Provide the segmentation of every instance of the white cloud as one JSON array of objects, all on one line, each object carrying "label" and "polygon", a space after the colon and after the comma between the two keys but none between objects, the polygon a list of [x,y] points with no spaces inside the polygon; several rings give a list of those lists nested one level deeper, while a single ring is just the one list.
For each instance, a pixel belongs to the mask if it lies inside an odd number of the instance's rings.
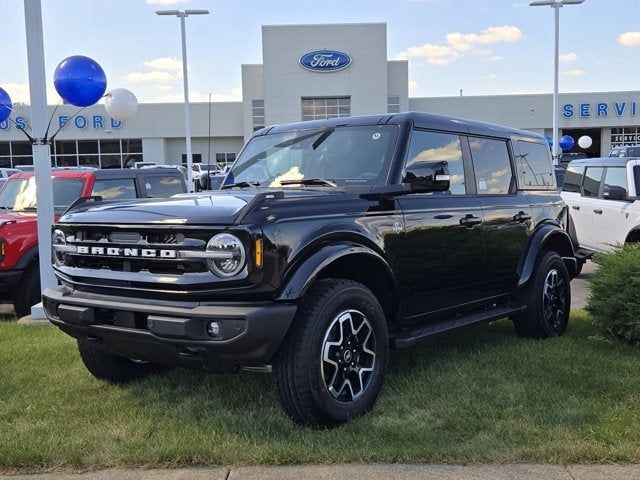
[{"label": "white cloud", "polygon": [[485,48],[478,48],[478,46],[494,45],[500,43],[510,43],[518,41],[523,38],[522,32],[517,26],[504,26],[490,27],[479,33],[464,33],[457,32],[446,34],[444,43],[427,43],[416,46],[411,46],[397,55],[397,59],[423,58],[432,65],[446,65],[454,62],[464,55],[469,53],[483,57],[491,58],[493,52]]},{"label": "white cloud", "polygon": [[567,71],[566,72],[565,70],[564,75],[573,77],[577,77],[584,76],[586,73],[586,71],[581,69],[575,69]]},{"label": "white cloud", "polygon": [[182,72],[182,62],[180,59],[173,57],[160,57],[152,60],[144,61],[143,64],[146,67],[152,70],[157,70],[171,72],[178,74]]},{"label": "white cloud", "polygon": [[619,43],[625,46],[640,46],[640,31],[636,31],[632,32],[628,32],[621,34],[618,38]]},{"label": "white cloud", "polygon": [[409,91],[414,91],[418,89],[419,87],[419,86],[418,82],[414,81],[409,81]]},{"label": "white cloud", "polygon": [[559,56],[559,61],[563,63],[571,63],[575,62],[578,58],[577,54],[572,52],[564,54],[563,54]]},{"label": "white cloud", "polygon": [[[14,105],[25,104],[30,104],[30,92],[28,83],[2,83],[0,85],[9,95]],[[54,87],[52,86],[47,87],[47,100],[48,104],[57,104],[61,99]]]},{"label": "white cloud", "polygon": [[123,77],[124,81],[135,83],[143,83],[150,84],[152,87],[159,83],[164,84],[173,82],[176,80],[176,76],[168,72],[162,71],[151,71],[149,72],[133,72]]},{"label": "white cloud", "polygon": [[494,55],[484,58],[485,61],[488,61],[495,62],[503,60],[503,57],[498,55]]},{"label": "white cloud", "polygon": [[186,3],[190,0],[145,0],[145,3],[151,5],[170,5],[184,3]]}]

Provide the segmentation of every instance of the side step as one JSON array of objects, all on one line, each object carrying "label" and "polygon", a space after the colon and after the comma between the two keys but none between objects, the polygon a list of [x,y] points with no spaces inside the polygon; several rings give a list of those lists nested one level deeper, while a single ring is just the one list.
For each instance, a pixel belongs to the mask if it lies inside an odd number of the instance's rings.
[{"label": "side step", "polygon": [[430,324],[426,326],[422,325],[408,329],[401,330],[391,338],[391,346],[398,348],[404,348],[412,345],[427,337],[459,328],[488,322],[501,319],[507,317],[525,312],[527,307],[508,305],[487,309],[480,312],[448,319],[441,322]]}]

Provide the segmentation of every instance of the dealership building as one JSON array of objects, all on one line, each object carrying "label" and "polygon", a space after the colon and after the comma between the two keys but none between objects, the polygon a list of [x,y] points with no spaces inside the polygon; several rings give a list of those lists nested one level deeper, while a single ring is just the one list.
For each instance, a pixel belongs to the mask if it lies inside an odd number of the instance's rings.
[{"label": "dealership building", "polygon": [[[408,62],[403,60],[388,60],[387,27],[385,23],[262,26],[262,63],[242,65],[242,102],[213,102],[210,117],[208,103],[193,103],[191,107],[194,162],[232,162],[247,138],[256,130],[268,125],[309,120],[413,110],[505,124],[547,135],[551,135],[552,99],[551,94],[432,97],[409,97]],[[52,150],[53,163],[58,166],[76,165],[114,168],[135,160],[153,161],[158,163],[179,164],[186,160],[184,139],[183,106],[178,103],[141,104],[136,117],[124,123],[109,118],[100,104],[77,113],[77,108],[62,105],[53,116],[52,130],[65,126],[56,137]],[[583,135],[591,136],[594,142],[587,151],[575,146],[573,151],[584,151],[592,156],[607,155],[612,146],[640,144],[640,91],[560,94],[560,126],[562,134],[570,135],[576,140]],[[29,124],[29,108],[17,106],[12,117],[16,123],[0,122],[0,168],[32,163],[31,148],[19,128]]]}]

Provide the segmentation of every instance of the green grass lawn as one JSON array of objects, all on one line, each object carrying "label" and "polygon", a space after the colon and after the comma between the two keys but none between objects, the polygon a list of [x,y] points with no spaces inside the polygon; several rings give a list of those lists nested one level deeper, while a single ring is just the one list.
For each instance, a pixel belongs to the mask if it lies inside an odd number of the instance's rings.
[{"label": "green grass lawn", "polygon": [[73,340],[55,329],[0,323],[0,472],[87,469],[117,466],[150,466],[367,462],[532,462],[555,463],[592,462],[640,462],[640,352],[627,346],[590,340],[595,332],[586,315],[574,314],[567,336],[547,341],[528,341],[516,339],[511,323],[504,321],[435,338],[415,348],[392,352],[388,377],[381,396],[373,412],[333,431],[315,431],[294,426],[279,409],[267,374],[218,375],[180,369],[124,387],[112,386],[93,379],[80,362]]}]

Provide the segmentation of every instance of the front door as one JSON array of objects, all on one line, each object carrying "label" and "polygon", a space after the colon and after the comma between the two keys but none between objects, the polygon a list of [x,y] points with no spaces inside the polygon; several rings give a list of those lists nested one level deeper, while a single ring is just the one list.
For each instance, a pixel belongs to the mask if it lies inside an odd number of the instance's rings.
[{"label": "front door", "polygon": [[482,297],[484,261],[482,230],[483,216],[479,199],[468,193],[467,177],[463,157],[463,140],[459,135],[416,130],[412,134],[406,166],[422,161],[447,161],[451,178],[450,191],[434,194],[428,193],[412,194],[399,198],[398,203],[404,215],[405,235],[403,242],[403,267],[399,274],[410,287],[410,300],[407,311],[408,316],[417,316],[475,301]]}]

